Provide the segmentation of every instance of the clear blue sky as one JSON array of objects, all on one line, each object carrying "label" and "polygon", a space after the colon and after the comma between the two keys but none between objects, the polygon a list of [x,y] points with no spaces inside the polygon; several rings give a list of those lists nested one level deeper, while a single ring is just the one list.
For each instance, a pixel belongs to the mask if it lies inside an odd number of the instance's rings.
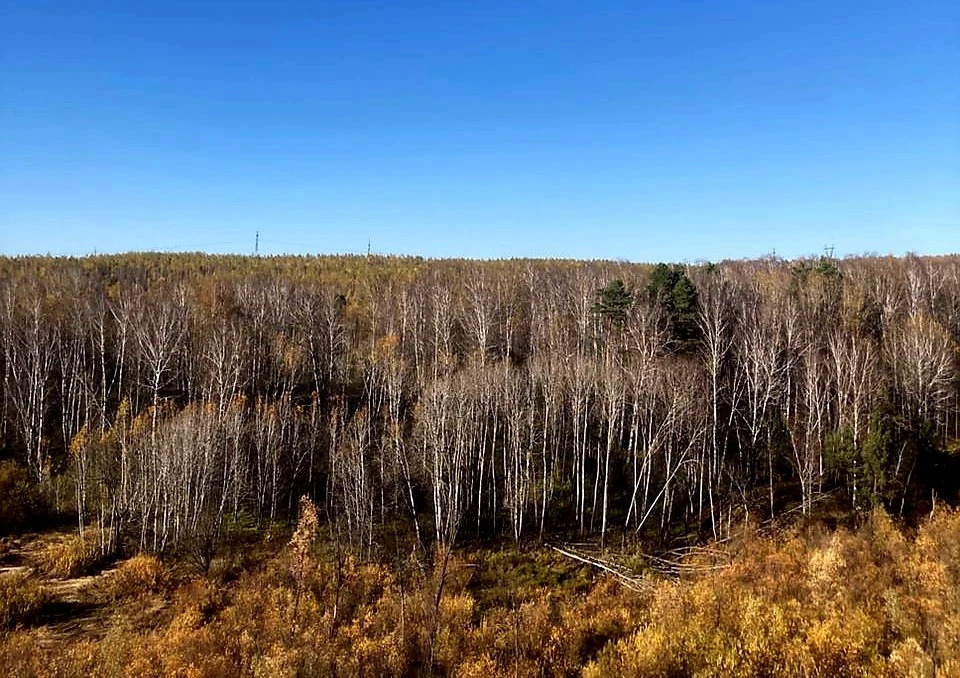
[{"label": "clear blue sky", "polygon": [[0,0],[0,253],[80,254],[132,250],[252,251],[258,229],[262,252],[364,252],[370,239],[374,252],[467,257],[551,256],[654,261],[811,254],[835,244],[837,253],[939,253],[960,251],[960,4],[953,0],[830,2],[594,2],[208,1]]}]

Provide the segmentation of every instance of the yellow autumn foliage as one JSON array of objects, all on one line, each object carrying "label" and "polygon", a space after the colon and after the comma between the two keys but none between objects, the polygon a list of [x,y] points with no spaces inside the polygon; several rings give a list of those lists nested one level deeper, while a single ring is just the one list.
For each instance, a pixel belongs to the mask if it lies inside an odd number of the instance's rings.
[{"label": "yellow autumn foliage", "polygon": [[[439,607],[434,607],[438,572],[428,565],[397,569],[349,560],[338,563],[321,548],[298,542],[227,584],[196,576],[164,589],[155,585],[168,571],[143,555],[120,567],[132,588],[153,586],[166,601],[154,624],[146,628],[128,622],[120,599],[102,637],[77,638],[52,649],[30,627],[0,637],[0,665],[3,675],[53,677],[96,676],[269,677],[292,676],[604,676],[667,677],[680,676],[941,677],[958,675],[960,652],[960,514],[944,510],[914,530],[903,529],[881,511],[868,516],[856,530],[801,526],[775,537],[744,537],[728,547],[724,567],[691,572],[676,580],[648,577],[638,593],[602,575],[583,586],[569,562],[537,552],[505,558],[501,552],[469,552],[451,558]],[[505,562],[516,563],[529,558],[544,585],[527,573],[513,584]],[[493,585],[483,572],[497,576],[497,595],[489,596],[483,588]]]}]

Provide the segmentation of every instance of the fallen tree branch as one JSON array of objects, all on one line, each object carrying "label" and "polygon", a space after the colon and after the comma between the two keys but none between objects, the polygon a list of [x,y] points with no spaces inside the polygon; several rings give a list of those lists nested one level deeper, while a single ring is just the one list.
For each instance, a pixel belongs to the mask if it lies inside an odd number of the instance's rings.
[{"label": "fallen tree branch", "polygon": [[564,556],[602,570],[614,576],[625,586],[630,589],[641,593],[644,589],[645,582],[639,577],[629,575],[617,568],[612,564],[593,557],[578,554],[568,550],[552,545],[548,545],[548,547]]}]

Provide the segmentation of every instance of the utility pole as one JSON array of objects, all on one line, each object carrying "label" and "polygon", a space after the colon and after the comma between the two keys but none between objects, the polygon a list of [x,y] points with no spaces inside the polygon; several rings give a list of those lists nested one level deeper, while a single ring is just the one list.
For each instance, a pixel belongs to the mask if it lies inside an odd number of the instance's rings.
[{"label": "utility pole", "polygon": [[255,240],[255,256],[259,256],[259,231],[256,231]]}]

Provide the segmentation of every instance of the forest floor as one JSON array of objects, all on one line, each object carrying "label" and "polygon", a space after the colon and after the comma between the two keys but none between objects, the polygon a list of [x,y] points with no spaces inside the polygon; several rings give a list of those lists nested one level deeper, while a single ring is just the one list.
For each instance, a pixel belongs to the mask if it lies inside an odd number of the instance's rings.
[{"label": "forest floor", "polygon": [[43,566],[43,558],[45,553],[76,538],[76,532],[66,529],[56,529],[48,531],[31,533],[6,540],[0,548],[0,577],[24,574],[37,578],[48,598],[44,607],[42,623],[35,628],[39,644],[46,647],[54,647],[61,642],[100,638],[104,635],[109,624],[109,616],[107,607],[98,594],[98,589],[117,567],[117,562],[94,574],[69,577],[56,577],[49,574]]},{"label": "forest floor", "polygon": [[40,614],[0,634],[0,677],[46,678],[278,677],[295,675],[400,676],[580,675],[591,678],[620,675],[777,676],[900,678],[960,676],[960,510],[941,507],[911,525],[879,509],[843,521],[823,507],[823,517],[798,519],[777,528],[744,526],[725,541],[681,547],[655,555],[597,550],[589,544],[568,544],[555,548],[485,548],[458,550],[440,569],[409,560],[390,565],[347,558],[338,561],[323,542],[301,554],[282,537],[270,536],[236,549],[236,556],[202,573],[193,564],[141,554],[82,577],[55,578],[49,574],[52,557],[77,538],[70,530],[49,531],[0,542],[0,579],[13,576],[48,592]]}]

